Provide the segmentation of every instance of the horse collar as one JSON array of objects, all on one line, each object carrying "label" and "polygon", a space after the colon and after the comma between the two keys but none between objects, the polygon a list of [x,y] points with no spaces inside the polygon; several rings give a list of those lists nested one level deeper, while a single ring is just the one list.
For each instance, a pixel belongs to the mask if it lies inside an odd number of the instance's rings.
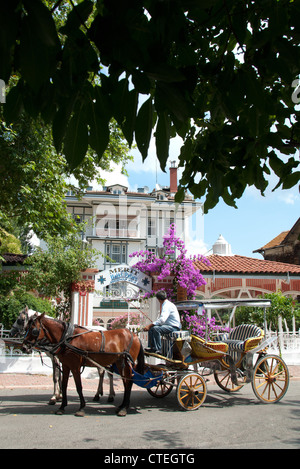
[{"label": "horse collar", "polygon": [[74,329],[75,329],[74,325],[70,323],[65,323],[65,329],[62,337],[61,340],[62,341],[70,340],[72,337],[74,333]]}]

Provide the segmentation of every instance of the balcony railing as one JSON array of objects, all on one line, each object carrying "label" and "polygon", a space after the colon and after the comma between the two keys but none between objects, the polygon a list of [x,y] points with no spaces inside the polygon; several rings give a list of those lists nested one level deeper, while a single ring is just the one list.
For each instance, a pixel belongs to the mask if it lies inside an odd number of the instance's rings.
[{"label": "balcony railing", "polygon": [[139,232],[136,230],[130,230],[125,228],[121,229],[109,228],[96,228],[96,236],[102,237],[117,238],[135,238],[139,237]]}]

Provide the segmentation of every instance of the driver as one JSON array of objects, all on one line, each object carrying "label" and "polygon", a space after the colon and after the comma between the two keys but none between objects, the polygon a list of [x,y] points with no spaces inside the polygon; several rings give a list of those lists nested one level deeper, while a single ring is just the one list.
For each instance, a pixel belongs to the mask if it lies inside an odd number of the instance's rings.
[{"label": "driver", "polygon": [[161,335],[167,334],[181,329],[181,325],[179,313],[176,306],[171,301],[167,300],[167,296],[165,291],[162,290],[156,293],[156,297],[160,304],[160,315],[158,319],[151,324],[145,327],[143,331],[148,331],[148,346],[150,347],[145,349],[146,352],[155,353],[161,354]]}]

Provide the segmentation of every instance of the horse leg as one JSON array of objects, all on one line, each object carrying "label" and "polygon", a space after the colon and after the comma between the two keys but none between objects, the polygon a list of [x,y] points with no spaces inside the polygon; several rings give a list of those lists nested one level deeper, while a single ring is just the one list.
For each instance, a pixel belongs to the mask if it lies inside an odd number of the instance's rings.
[{"label": "horse leg", "polygon": [[[94,401],[98,402],[100,399],[99,395],[103,396],[103,384],[104,380],[105,370],[99,369],[98,367],[99,378],[99,382],[97,391],[93,399],[93,401]],[[113,402],[115,394],[113,384],[113,376],[111,372],[108,372],[109,378],[109,382],[110,386],[109,391],[108,402]]]},{"label": "horse leg", "polygon": [[112,372],[108,372],[109,376],[109,380],[110,388],[109,393],[108,402],[113,402],[114,400],[115,393],[113,383],[113,376]]},{"label": "horse leg", "polygon": [[63,415],[64,413],[64,409],[67,405],[67,389],[68,381],[70,373],[70,368],[65,366],[63,366],[62,385],[62,402],[60,407],[57,411],[56,414],[59,415]]},{"label": "horse leg", "polygon": [[99,368],[98,367],[99,381],[97,391],[93,399],[93,401],[98,402],[100,399],[99,395],[103,396],[103,385],[104,375],[105,371]]},{"label": "horse leg", "polygon": [[61,400],[61,372],[59,362],[57,358],[52,356],[51,356],[53,371],[53,384],[54,386],[53,395],[50,399],[48,403],[49,405],[53,405],[60,400]]},{"label": "horse leg", "polygon": [[124,370],[124,375],[123,379],[124,391],[123,401],[121,405],[119,406],[117,411],[117,415],[122,417],[127,415],[127,411],[129,407],[130,403],[130,398],[132,385],[133,383],[131,374],[132,374],[130,367],[126,363]]},{"label": "horse leg", "polygon": [[80,406],[79,410],[75,413],[75,416],[82,417],[84,417],[85,413],[83,409],[84,409],[85,405],[85,401],[82,390],[82,383],[81,378],[80,369],[78,366],[78,369],[72,369],[72,372],[74,380],[76,385],[76,389],[79,396],[80,402]]}]

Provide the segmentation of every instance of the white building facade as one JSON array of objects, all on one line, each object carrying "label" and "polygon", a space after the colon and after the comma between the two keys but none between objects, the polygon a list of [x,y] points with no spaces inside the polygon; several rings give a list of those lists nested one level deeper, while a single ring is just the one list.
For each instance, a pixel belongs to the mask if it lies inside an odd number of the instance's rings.
[{"label": "white building facade", "polygon": [[87,222],[87,227],[82,236],[83,241],[90,244],[92,248],[102,254],[98,258],[96,267],[100,273],[95,275],[95,289],[93,309],[93,321],[97,320],[101,324],[107,327],[114,318],[127,312],[127,305],[122,298],[134,297],[139,289],[127,282],[115,282],[110,285],[103,285],[101,273],[122,266],[132,267],[139,259],[130,255],[141,250],[147,250],[159,255],[163,255],[163,237],[173,222],[176,226],[176,233],[186,244],[189,239],[189,218],[195,214],[203,216],[202,204],[187,195],[181,204],[175,203],[175,195],[177,191],[177,169],[173,164],[170,169],[170,187],[156,187],[152,192],[146,187],[141,187],[135,192],[130,192],[127,187],[117,184],[106,187],[99,191],[91,188],[85,192],[80,200],[73,194],[66,195],[67,209],[77,222]]},{"label": "white building facade", "polygon": [[[170,187],[157,188],[150,193],[148,187],[141,187],[135,192],[129,192],[127,187],[117,184],[106,187],[101,191],[87,190],[79,201],[72,193],[66,197],[67,209],[78,222],[87,222],[87,229],[82,235],[84,240],[91,244],[93,248],[102,253],[104,257],[99,258],[97,265],[100,271],[119,264],[133,265],[138,260],[129,256],[137,251],[148,250],[160,255],[163,242],[163,237],[168,231],[170,224],[175,223],[177,235],[186,242],[189,237],[189,218],[198,211],[202,211],[202,204],[193,200],[189,195],[181,204],[176,204],[174,199],[177,188],[177,172],[172,172],[175,168],[170,168]],[[176,186],[172,183],[176,177]]]}]

